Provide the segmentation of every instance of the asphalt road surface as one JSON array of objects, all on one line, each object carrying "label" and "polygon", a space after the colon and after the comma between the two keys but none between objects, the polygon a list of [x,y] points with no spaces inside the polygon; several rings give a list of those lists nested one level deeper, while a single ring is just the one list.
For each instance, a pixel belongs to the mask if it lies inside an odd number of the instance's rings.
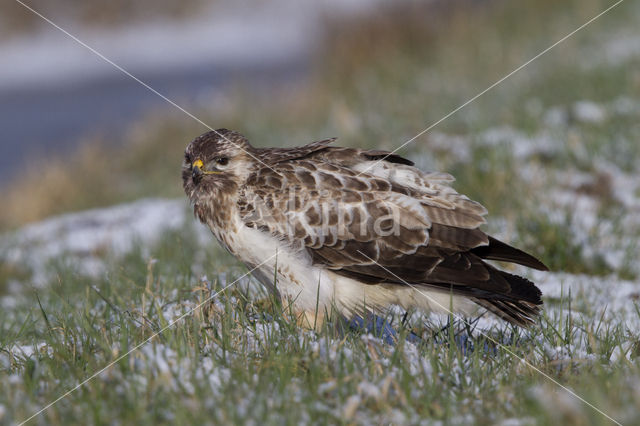
[{"label": "asphalt road surface", "polygon": [[[159,111],[175,108],[164,100],[115,68],[112,76],[57,87],[8,89],[0,90],[0,184],[5,184],[31,161],[53,155],[61,155],[75,148],[84,140],[93,135],[100,135],[106,140],[116,143],[129,125],[149,111]],[[305,73],[305,64],[300,61],[239,69],[200,65],[195,68],[178,71],[148,73],[136,76],[189,111],[195,102],[202,106],[201,95],[222,89],[230,83],[247,85],[251,89],[270,89],[302,77]],[[185,115],[185,120],[193,119]]]}]

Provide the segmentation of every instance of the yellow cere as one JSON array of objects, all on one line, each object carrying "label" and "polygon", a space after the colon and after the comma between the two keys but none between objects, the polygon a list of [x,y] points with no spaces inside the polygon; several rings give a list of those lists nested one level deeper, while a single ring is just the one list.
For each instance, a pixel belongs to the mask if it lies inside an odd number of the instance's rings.
[{"label": "yellow cere", "polygon": [[199,159],[192,163],[192,167],[197,167],[201,169],[203,168],[203,164],[202,160]]}]

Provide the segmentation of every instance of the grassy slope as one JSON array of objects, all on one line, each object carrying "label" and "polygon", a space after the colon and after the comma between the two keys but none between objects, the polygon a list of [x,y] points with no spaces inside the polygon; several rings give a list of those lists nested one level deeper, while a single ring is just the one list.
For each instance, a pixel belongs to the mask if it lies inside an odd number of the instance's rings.
[{"label": "grassy slope", "polygon": [[[78,391],[44,413],[46,423],[91,422],[153,423],[158,421],[295,423],[312,419],[319,423],[415,423],[437,419],[455,423],[494,423],[514,417],[525,423],[607,424],[606,418],[568,395],[504,351],[476,351],[465,357],[447,340],[465,327],[460,323],[420,346],[402,343],[392,348],[371,337],[325,330],[318,334],[297,331],[268,301],[232,288]],[[613,197],[610,180],[601,177],[603,163],[615,166],[616,173],[638,174],[639,129],[636,115],[619,113],[612,105],[623,96],[640,103],[639,58],[616,63],[600,61],[606,52],[606,34],[614,28],[631,30],[637,7],[627,3],[446,122],[402,151],[427,167],[449,171],[459,178],[455,188],[484,203],[494,216],[488,227],[537,254],[557,270],[603,276],[601,285],[619,285],[618,277],[635,279],[638,266],[631,241],[640,237],[638,224],[626,225],[625,204]],[[285,96],[272,104],[244,100],[242,92],[223,114],[217,111],[215,123],[241,130],[259,145],[290,145],[336,134],[348,145],[394,148],[605,7],[605,2],[590,1],[558,6],[552,1],[444,11],[445,19],[436,20],[418,6],[408,13],[385,11],[377,18],[336,28],[326,56],[318,64],[318,79],[304,95]],[[62,258],[50,265],[51,284],[42,289],[5,296],[0,316],[0,421],[20,421],[176,317],[210,296],[213,290],[242,275],[244,270],[213,244],[203,255],[187,227],[183,232],[167,234],[156,247],[146,248],[157,261],[150,264],[142,248],[114,260],[105,255],[108,273],[98,279],[80,275]],[[605,311],[606,299],[595,305],[586,292],[546,299],[547,313],[538,326],[526,332],[495,326],[490,332],[546,373],[624,423],[634,423],[640,405],[638,356],[638,312],[614,313]],[[5,227],[59,212],[153,195],[180,196],[176,168],[186,141],[202,130],[182,117],[152,118],[130,132],[128,152],[105,152],[96,144],[74,159],[73,167],[60,163],[37,171],[50,177],[42,187],[42,175],[22,178],[7,196],[17,211],[3,210],[2,223]],[[597,224],[583,225],[572,204],[554,203],[550,188],[561,187],[595,204]],[[598,103],[608,118],[590,122],[576,113],[575,102],[586,99]],[[506,126],[517,131],[525,142],[495,140],[486,133]],[[5,263],[0,272],[3,284],[15,279],[28,283],[27,273]],[[530,155],[517,155],[518,145],[541,146],[541,133],[550,138],[552,150],[534,149]],[[622,251],[623,262],[608,262],[603,258],[612,246]],[[587,184],[571,186],[566,177],[585,173]],[[208,270],[210,281],[203,286],[195,270]],[[484,347],[483,335],[473,332],[475,344]],[[108,155],[113,161],[96,164],[94,160]],[[592,58],[595,66],[580,66]],[[275,320],[263,320],[264,310]],[[449,140],[459,138],[458,148]]]}]

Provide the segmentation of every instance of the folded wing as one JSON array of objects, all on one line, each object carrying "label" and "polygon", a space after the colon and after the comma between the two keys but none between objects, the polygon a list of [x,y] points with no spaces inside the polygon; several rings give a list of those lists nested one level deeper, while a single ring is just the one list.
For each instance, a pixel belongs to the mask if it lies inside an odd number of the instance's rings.
[{"label": "folded wing", "polygon": [[517,263],[537,269],[547,269],[538,259],[489,236],[477,228],[485,222],[486,208],[450,188],[451,176],[440,173],[425,173],[414,167],[410,161],[384,151],[369,151],[328,147],[329,140],[298,148],[293,152],[283,151],[269,160],[274,167],[260,169],[249,178],[240,208],[243,220],[248,226],[259,228],[307,251],[315,263],[321,264],[339,274],[357,279],[364,283],[421,286],[467,296],[504,319],[522,326],[530,323],[537,313],[541,293],[530,281],[500,270],[484,261],[495,260]]}]

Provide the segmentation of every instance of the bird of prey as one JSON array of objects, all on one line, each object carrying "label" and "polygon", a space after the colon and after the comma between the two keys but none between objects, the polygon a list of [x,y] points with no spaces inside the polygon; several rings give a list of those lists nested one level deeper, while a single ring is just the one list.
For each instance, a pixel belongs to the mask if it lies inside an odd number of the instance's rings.
[{"label": "bird of prey", "polygon": [[345,318],[379,313],[394,304],[403,308],[441,311],[450,309],[469,315],[475,312],[479,305],[506,321],[521,326],[532,325],[542,303],[540,290],[529,280],[501,270],[486,261],[491,260],[515,263],[540,270],[548,270],[539,260],[486,234],[479,227],[485,223],[486,208],[450,187],[453,177],[444,173],[420,171],[410,160],[389,152],[330,146],[335,139],[328,139],[293,148],[255,148],[239,133],[224,128],[200,135],[187,146],[182,167],[183,186],[198,219],[208,226],[221,245],[250,268],[257,279],[284,301],[302,324],[311,327],[321,324],[327,313],[336,313]]}]

